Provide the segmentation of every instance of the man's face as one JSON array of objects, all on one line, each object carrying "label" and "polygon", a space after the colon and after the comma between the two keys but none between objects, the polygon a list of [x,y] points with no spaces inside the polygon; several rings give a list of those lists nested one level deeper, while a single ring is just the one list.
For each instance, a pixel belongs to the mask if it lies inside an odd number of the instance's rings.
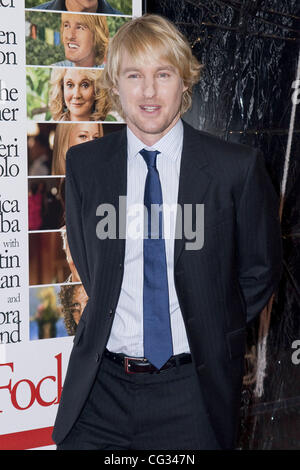
[{"label": "man's face", "polygon": [[87,26],[77,21],[75,14],[74,18],[69,18],[72,15],[67,15],[67,19],[63,20],[63,33],[62,38],[64,46],[66,59],[74,62],[76,66],[91,67],[95,65],[94,49],[93,42],[93,33],[89,30]]},{"label": "man's face", "polygon": [[98,4],[98,0],[66,0],[65,4],[66,4],[66,11],[85,12],[90,12],[92,13],[97,11]]},{"label": "man's face", "polygon": [[122,58],[118,80],[118,85],[113,91],[119,95],[120,100],[127,124],[134,134],[147,145],[151,146],[156,142],[172,128],[178,120],[180,116],[180,110],[183,92],[187,89],[182,80],[177,69],[164,59],[157,59],[153,57],[149,57],[143,64],[136,64],[125,50]]}]

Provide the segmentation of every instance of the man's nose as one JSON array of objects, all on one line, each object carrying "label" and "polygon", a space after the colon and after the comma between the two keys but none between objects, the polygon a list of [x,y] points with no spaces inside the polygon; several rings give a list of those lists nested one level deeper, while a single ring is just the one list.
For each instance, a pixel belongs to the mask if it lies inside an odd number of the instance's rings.
[{"label": "man's nose", "polygon": [[144,80],[144,84],[143,93],[146,99],[147,98],[151,98],[155,96],[156,92],[156,86],[154,77],[146,77]]},{"label": "man's nose", "polygon": [[75,39],[76,35],[76,28],[74,27],[69,27],[66,31],[65,33],[68,40]]}]

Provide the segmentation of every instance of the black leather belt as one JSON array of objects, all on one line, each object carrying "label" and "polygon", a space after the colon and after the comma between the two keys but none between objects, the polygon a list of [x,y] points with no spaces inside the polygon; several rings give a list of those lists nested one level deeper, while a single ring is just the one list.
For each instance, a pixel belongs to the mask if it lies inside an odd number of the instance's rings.
[{"label": "black leather belt", "polygon": [[154,366],[145,358],[137,358],[125,356],[124,354],[116,353],[111,352],[106,349],[104,352],[104,356],[117,364],[121,365],[125,369],[126,373],[132,374],[135,373],[149,373],[154,372],[158,373],[162,370],[169,369],[177,365],[181,365],[191,363],[192,359],[190,354],[185,354],[185,353],[174,356],[171,357],[159,370]]}]

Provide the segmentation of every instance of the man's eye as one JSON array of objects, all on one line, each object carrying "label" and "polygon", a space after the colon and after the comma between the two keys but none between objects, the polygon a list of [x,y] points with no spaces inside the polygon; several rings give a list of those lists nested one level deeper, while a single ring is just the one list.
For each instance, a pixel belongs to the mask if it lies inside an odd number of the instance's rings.
[{"label": "man's eye", "polygon": [[83,135],[79,135],[79,137],[82,141],[83,140],[87,139],[87,135],[81,134]]},{"label": "man's eye", "polygon": [[171,75],[170,74],[165,72],[161,72],[160,74],[159,72],[159,77],[162,78],[167,78]]},{"label": "man's eye", "polygon": [[79,302],[75,302],[70,306],[70,310],[72,313],[78,311],[80,312],[81,310],[81,304]]},{"label": "man's eye", "polygon": [[138,78],[139,76],[139,74],[135,73],[137,74],[132,74],[128,75],[128,78]]}]

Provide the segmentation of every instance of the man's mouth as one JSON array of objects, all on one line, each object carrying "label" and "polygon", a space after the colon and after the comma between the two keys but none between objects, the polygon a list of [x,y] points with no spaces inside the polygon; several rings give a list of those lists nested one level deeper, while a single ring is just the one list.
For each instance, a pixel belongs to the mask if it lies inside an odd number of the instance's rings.
[{"label": "man's mouth", "polygon": [[75,43],[67,43],[67,45],[69,49],[73,49],[74,50],[79,48],[79,45]]},{"label": "man's mouth", "polygon": [[158,105],[141,105],[140,108],[144,111],[150,113],[152,113],[159,110],[162,107]]}]

